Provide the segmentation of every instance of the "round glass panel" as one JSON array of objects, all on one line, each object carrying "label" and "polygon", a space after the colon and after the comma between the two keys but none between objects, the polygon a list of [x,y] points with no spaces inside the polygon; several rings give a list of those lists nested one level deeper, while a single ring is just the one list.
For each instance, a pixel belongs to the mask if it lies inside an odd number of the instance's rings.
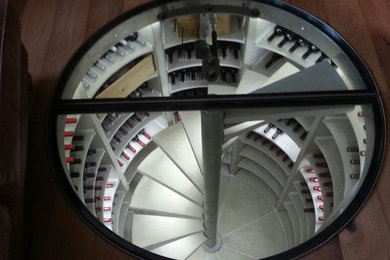
[{"label": "round glass panel", "polygon": [[383,110],[375,84],[363,63],[347,43],[330,28],[310,15],[284,3],[259,1],[200,1],[153,2],[120,16],[99,31],[81,47],[64,71],[54,96],[48,124],[48,140],[53,170],[66,197],[85,222],[105,238],[130,254],[145,258],[204,259],[208,254],[224,259],[268,258],[293,258],[308,252],[326,241],[344,227],[358,211],[372,190],[382,162],[385,136]]}]

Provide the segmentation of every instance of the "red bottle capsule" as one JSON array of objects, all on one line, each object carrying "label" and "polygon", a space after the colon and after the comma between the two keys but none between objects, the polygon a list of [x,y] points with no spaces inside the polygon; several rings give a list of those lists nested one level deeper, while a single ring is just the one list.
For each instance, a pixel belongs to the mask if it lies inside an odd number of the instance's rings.
[{"label": "red bottle capsule", "polygon": [[104,218],[104,222],[107,223],[111,222],[113,220],[110,218]]},{"label": "red bottle capsule", "polygon": [[318,195],[317,198],[319,200],[323,201],[323,196],[322,195]]},{"label": "red bottle capsule", "polygon": [[70,124],[77,123],[77,118],[66,118],[65,122],[66,124]]},{"label": "red bottle capsule", "polygon": [[319,209],[323,211],[324,209],[324,205],[319,205]]},{"label": "red bottle capsule", "polygon": [[310,180],[312,182],[318,182],[319,181],[318,178],[314,177],[311,177]]},{"label": "red bottle capsule", "polygon": [[313,190],[320,191],[322,190],[320,186],[315,186],[314,185]]},{"label": "red bottle capsule", "polygon": [[324,217],[320,217],[322,216],[318,217],[319,222],[320,221],[323,221],[324,219]]},{"label": "red bottle capsule", "polygon": [[103,207],[103,211],[111,211],[111,207]]},{"label": "red bottle capsule", "polygon": [[111,199],[111,197],[109,196],[104,196],[104,201],[110,201]]},{"label": "red bottle capsule", "polygon": [[309,173],[315,173],[315,170],[313,169],[307,169],[306,172]]},{"label": "red bottle capsule", "polygon": [[123,163],[119,160],[117,160],[120,167],[123,167]]},{"label": "red bottle capsule", "polygon": [[138,135],[135,135],[131,140],[134,142],[138,142],[141,146],[145,146],[145,145],[138,137]]},{"label": "red bottle capsule", "polygon": [[74,158],[72,157],[67,157],[66,160],[67,163],[73,163],[74,162]]},{"label": "red bottle capsule", "polygon": [[179,113],[177,112],[175,112],[176,121],[180,122],[181,121],[181,117]]},{"label": "red bottle capsule", "polygon": [[142,135],[146,137],[146,138],[150,140],[151,138],[151,136],[147,133],[146,133],[144,129],[141,131],[141,133]]},{"label": "red bottle capsule", "polygon": [[124,152],[122,152],[121,156],[127,160],[130,160],[130,157]]},{"label": "red bottle capsule", "polygon": [[130,144],[126,147],[134,153],[136,153],[136,149],[134,148],[130,145]]},{"label": "red bottle capsule", "polygon": [[107,183],[109,184],[106,184],[106,188],[113,188],[114,186],[115,185],[111,183]]},{"label": "red bottle capsule", "polygon": [[75,148],[75,146],[71,144],[67,145],[64,145],[64,150],[74,150]]},{"label": "red bottle capsule", "polygon": [[74,132],[72,131],[65,131],[64,133],[64,137],[70,137],[74,135]]}]

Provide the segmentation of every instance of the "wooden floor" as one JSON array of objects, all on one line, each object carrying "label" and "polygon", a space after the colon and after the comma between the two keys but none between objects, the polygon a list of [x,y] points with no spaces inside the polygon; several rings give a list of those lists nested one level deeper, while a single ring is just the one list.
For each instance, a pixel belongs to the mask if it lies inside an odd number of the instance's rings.
[{"label": "wooden floor", "polygon": [[[45,146],[44,124],[51,93],[64,66],[78,46],[92,33],[111,19],[123,12],[145,1],[137,0],[11,0],[21,17],[22,29],[22,37],[29,54],[30,70],[33,81],[31,118],[30,125],[28,171],[26,179],[26,222],[25,259],[131,259],[129,256],[107,243],[82,222],[78,216],[73,212],[60,193],[55,183],[49,167]],[[287,2],[297,6],[322,19],[342,35],[364,59],[376,80],[381,92],[387,113],[390,114],[390,1],[386,0],[288,0]],[[357,230],[353,232],[345,230],[320,248],[305,257],[305,259],[390,259],[390,153],[387,153],[381,177],[370,199],[356,218]]]}]

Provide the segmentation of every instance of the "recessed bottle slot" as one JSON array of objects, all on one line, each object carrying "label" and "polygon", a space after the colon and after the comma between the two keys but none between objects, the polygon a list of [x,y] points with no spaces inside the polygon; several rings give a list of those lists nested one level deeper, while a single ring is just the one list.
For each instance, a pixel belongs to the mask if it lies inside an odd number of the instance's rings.
[{"label": "recessed bottle slot", "polygon": [[322,154],[313,154],[313,158],[316,159],[324,159],[324,155]]},{"label": "recessed bottle slot", "polygon": [[350,161],[351,166],[352,165],[359,165],[360,164],[360,160],[352,159]]},{"label": "recessed bottle slot", "polygon": [[324,178],[330,178],[331,176],[329,172],[322,172],[321,174],[320,172],[318,176]]},{"label": "recessed bottle slot", "polygon": [[322,184],[324,185],[322,186],[327,187],[333,187],[333,186],[332,182],[326,182]]},{"label": "recessed bottle slot", "polygon": [[328,167],[327,163],[325,162],[319,162],[314,165],[317,165],[315,166],[319,168],[323,168],[327,169]]},{"label": "recessed bottle slot", "polygon": [[321,186],[315,186],[314,185],[313,190],[317,191],[321,191],[322,190]]},{"label": "recessed bottle slot", "polygon": [[357,147],[347,147],[347,152],[359,152],[359,148]]},{"label": "recessed bottle slot", "polygon": [[[187,43],[176,46],[170,48],[165,51],[167,60],[169,64],[182,61],[201,60],[204,55],[200,55],[199,52],[200,52],[198,44],[195,42],[190,42],[192,43]],[[240,56],[241,44],[235,42],[221,41],[217,41],[218,50],[217,48],[218,58],[222,60],[225,59],[232,59],[239,60]]]},{"label": "recessed bottle slot", "polygon": [[77,121],[77,118],[66,118],[65,121],[66,124],[73,124],[77,123],[78,119]]},{"label": "recessed bottle slot", "polygon": [[360,174],[350,174],[350,179],[356,180],[360,179]]},{"label": "recessed bottle slot", "polygon": [[[169,78],[169,83],[173,86],[179,84],[182,86],[182,84],[199,83],[206,83],[206,79],[204,77],[202,67],[193,67],[191,68],[179,69],[168,74]],[[216,84],[220,83],[232,85],[237,85],[239,81],[239,71],[237,68],[233,68],[221,66],[220,71],[221,72],[219,81],[216,82]]]},{"label": "recessed bottle slot", "polygon": [[[275,42],[274,46],[278,49],[284,49],[287,47],[288,52],[284,56],[290,55],[294,55],[298,50],[303,50],[303,54],[302,51],[298,53],[302,53],[300,57],[303,61],[306,60],[313,55],[316,55],[315,63],[318,63],[327,60],[334,66],[336,65],[331,61],[327,55],[316,46],[306,39],[295,33],[279,25],[276,25],[272,33],[267,37],[266,43],[270,44]],[[319,52],[322,55],[318,56]]]},{"label": "recessed bottle slot", "polygon": [[64,133],[64,137],[72,137],[74,134],[74,132],[72,131],[65,131]]}]

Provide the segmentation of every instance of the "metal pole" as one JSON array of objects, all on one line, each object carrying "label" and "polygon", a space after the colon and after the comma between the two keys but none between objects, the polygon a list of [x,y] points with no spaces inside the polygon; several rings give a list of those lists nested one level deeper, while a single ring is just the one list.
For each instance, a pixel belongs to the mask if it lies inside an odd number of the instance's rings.
[{"label": "metal pole", "polygon": [[202,141],[203,163],[203,174],[205,187],[204,216],[205,235],[207,238],[205,245],[209,248],[214,248],[217,244],[217,230],[218,208],[219,196],[220,174],[222,150],[223,138],[224,138],[223,125],[223,114],[221,111],[211,110],[201,111],[202,129]]}]

